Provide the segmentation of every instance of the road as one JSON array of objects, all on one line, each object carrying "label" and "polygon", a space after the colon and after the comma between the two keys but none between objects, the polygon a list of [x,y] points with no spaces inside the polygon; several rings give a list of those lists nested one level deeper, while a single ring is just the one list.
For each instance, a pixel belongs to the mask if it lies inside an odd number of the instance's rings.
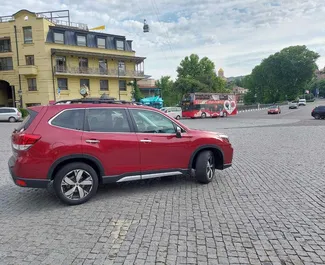
[{"label": "road", "polygon": [[244,112],[226,119],[183,120],[190,127],[206,130],[221,131],[228,134],[235,150],[233,167],[219,173],[210,185],[200,185],[190,178],[176,177],[112,185],[101,188],[94,199],[83,205],[72,207],[65,206],[45,190],[25,189],[14,186],[9,177],[6,164],[11,152],[9,139],[13,124],[0,123],[0,169],[1,173],[0,186],[0,264],[107,264],[229,264],[274,265],[325,264],[325,197],[324,193],[325,177],[324,157],[325,151],[323,142],[325,125],[325,120],[313,120],[310,113],[316,102],[296,110],[288,110],[285,106],[281,115],[267,115],[265,111]]}]

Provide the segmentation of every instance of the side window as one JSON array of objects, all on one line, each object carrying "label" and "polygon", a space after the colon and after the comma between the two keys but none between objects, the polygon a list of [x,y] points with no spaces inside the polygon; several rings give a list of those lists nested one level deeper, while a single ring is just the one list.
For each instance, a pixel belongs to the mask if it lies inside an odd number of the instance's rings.
[{"label": "side window", "polygon": [[93,132],[131,132],[130,127],[127,118],[126,113],[124,109],[98,108],[96,109],[89,109],[87,113],[86,123],[88,128],[86,130]]},{"label": "side window", "polygon": [[131,110],[132,115],[135,121],[138,132],[145,133],[163,133],[170,134],[175,133],[175,129],[174,124],[171,120],[160,114],[156,112],[145,110],[138,110],[132,109],[134,110]]},{"label": "side window", "polygon": [[83,130],[84,116],[85,109],[71,109],[71,110],[67,110],[62,112],[50,122],[50,124],[56,126],[64,128],[79,130]]}]

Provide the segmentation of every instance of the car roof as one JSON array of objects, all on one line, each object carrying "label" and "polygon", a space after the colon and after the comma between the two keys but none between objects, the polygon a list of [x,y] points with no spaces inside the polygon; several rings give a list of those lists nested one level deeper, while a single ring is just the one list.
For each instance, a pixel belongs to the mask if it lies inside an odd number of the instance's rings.
[{"label": "car roof", "polygon": [[[50,108],[51,108],[59,110],[69,109],[84,108],[129,108],[142,109],[159,111],[159,109],[148,106],[143,105],[127,104],[118,104],[112,103],[114,104],[108,103],[69,103],[71,104],[67,104],[49,105],[45,107]],[[36,106],[34,107],[27,108],[33,110],[38,111],[45,106]]]}]

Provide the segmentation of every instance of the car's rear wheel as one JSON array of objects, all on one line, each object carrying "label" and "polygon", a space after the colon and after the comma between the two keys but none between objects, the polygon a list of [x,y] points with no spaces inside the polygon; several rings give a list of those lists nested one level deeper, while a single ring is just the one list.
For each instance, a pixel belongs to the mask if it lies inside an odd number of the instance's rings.
[{"label": "car's rear wheel", "polygon": [[177,117],[176,115],[176,119],[179,120],[180,118],[179,114]]},{"label": "car's rear wheel", "polygon": [[314,118],[316,119],[320,119],[320,115],[319,114],[315,114]]},{"label": "car's rear wheel", "polygon": [[13,117],[11,117],[7,120],[12,123],[16,122],[16,119]]},{"label": "car's rear wheel", "polygon": [[215,159],[213,153],[210,151],[202,151],[201,154],[200,152],[196,161],[196,173],[195,173],[197,181],[201,183],[206,184],[212,181],[213,177],[214,177],[216,168],[215,167]]},{"label": "car's rear wheel", "polygon": [[64,166],[59,170],[55,176],[54,181],[54,189],[56,194],[62,202],[71,205],[76,205],[84,203],[90,199],[96,194],[98,186],[98,177],[96,171],[92,167],[87,164],[80,162],[74,162],[76,163],[71,163]]}]

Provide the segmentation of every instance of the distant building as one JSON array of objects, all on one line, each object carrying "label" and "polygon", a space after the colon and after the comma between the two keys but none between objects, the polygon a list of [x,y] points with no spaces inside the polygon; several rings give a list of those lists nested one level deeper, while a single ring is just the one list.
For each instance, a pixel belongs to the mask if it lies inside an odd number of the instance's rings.
[{"label": "distant building", "polygon": [[127,40],[125,36],[102,33],[89,30],[86,24],[70,22],[69,10],[53,11],[36,13],[25,10],[21,10],[12,15],[0,17],[0,106],[16,106],[22,103],[22,107],[45,104],[62,99],[80,98],[79,92],[81,87],[85,86],[89,89],[91,97],[98,97],[105,93],[114,98],[125,100],[131,100],[133,87],[129,85],[130,81],[139,80],[145,78],[144,71],[144,57],[137,57],[132,46],[132,40]]},{"label": "distant building", "polygon": [[160,89],[156,86],[156,80],[152,78],[146,78],[148,79],[143,79],[137,82],[139,88],[141,92],[144,97],[150,97],[155,96],[158,92],[159,94]]},{"label": "distant building", "polygon": [[221,67],[218,71],[218,77],[224,79],[222,80],[227,80],[227,79],[224,74],[224,71]]},{"label": "distant building", "polygon": [[320,80],[325,79],[325,66],[323,69],[317,70],[315,72],[317,80]]},{"label": "distant building", "polygon": [[244,94],[248,92],[248,91],[249,90],[242,87],[236,86],[232,88],[233,92],[233,93],[238,94]]}]

